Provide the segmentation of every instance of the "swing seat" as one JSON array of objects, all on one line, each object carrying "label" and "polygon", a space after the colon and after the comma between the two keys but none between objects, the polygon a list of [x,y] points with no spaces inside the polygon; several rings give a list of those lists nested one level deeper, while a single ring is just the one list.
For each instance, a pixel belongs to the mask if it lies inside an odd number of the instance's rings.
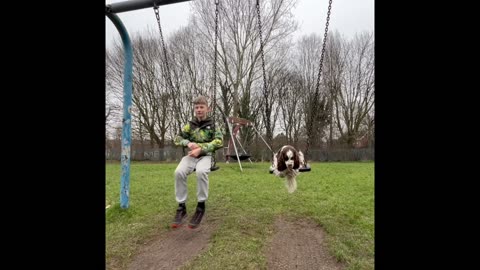
[{"label": "swing seat", "polygon": [[[309,164],[305,164],[307,165],[303,167],[303,166],[299,168],[299,172],[307,172],[311,171],[311,168]],[[272,167],[271,168],[270,166],[269,173],[272,174],[274,170]]]},{"label": "swing seat", "polygon": [[[216,165],[216,162],[214,157],[213,156],[213,160],[210,170],[211,172],[220,169],[220,167]],[[196,168],[194,168],[193,172],[196,172]]]},{"label": "swing seat", "polygon": [[307,172],[311,171],[311,168],[309,164],[306,164],[303,168],[303,166],[299,168],[299,172]]},{"label": "swing seat", "polygon": [[[244,154],[240,154],[238,158],[242,161],[250,158],[251,156],[252,155]],[[235,155],[229,155],[229,157],[235,160],[237,160],[237,156]]]}]

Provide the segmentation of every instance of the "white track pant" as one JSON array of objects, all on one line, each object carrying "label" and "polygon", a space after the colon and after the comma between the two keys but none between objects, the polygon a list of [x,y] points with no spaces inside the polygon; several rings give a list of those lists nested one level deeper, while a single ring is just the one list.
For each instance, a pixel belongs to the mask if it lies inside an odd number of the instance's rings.
[{"label": "white track pant", "polygon": [[208,197],[208,187],[209,189],[208,173],[210,172],[211,164],[211,156],[203,156],[199,158],[196,158],[188,156],[184,156],[178,165],[175,171],[175,189],[176,201],[179,203],[185,203],[187,199],[187,179],[188,175],[192,173],[196,167],[197,183],[197,201],[202,202],[206,201]]}]

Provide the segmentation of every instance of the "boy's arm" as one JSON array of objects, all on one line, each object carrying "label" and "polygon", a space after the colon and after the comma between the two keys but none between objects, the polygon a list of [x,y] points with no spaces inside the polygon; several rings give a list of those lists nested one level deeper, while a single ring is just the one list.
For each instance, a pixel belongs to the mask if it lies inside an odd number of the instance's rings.
[{"label": "boy's arm", "polygon": [[190,128],[190,124],[186,124],[182,129],[180,133],[180,134],[177,135],[174,140],[174,144],[177,146],[181,146],[186,147],[190,142],[189,137],[190,139],[190,133],[191,129]]}]

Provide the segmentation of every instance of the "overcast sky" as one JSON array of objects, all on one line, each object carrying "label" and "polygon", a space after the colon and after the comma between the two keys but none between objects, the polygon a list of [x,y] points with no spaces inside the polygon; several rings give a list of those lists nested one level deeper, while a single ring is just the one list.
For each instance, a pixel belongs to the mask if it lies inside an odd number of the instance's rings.
[{"label": "overcast sky", "polygon": [[[353,37],[355,33],[363,31],[374,31],[374,0],[332,0],[332,4],[329,27],[329,30],[337,30],[348,38]],[[297,5],[293,11],[293,13],[300,26],[300,32],[295,35],[309,34],[314,32],[323,36],[328,5],[328,0],[297,0]],[[159,7],[159,11],[164,38],[168,38],[169,34],[183,26],[187,26],[187,20],[190,13],[190,1],[186,1],[180,3],[165,5]],[[146,9],[124,12],[117,14],[123,23],[131,37],[136,33],[141,32],[149,28],[158,31],[158,26],[153,8],[146,8]],[[106,42],[107,47],[110,47],[114,39],[120,39],[120,35],[110,19],[105,16]],[[126,1],[124,0],[106,0],[106,4]],[[215,9],[214,1],[212,0],[212,9]]]}]

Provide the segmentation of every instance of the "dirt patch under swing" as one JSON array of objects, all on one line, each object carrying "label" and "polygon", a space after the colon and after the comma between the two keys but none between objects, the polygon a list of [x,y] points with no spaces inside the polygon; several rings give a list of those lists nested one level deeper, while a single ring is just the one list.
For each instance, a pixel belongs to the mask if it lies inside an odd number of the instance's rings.
[{"label": "dirt patch under swing", "polygon": [[195,229],[191,229],[187,227],[188,221],[179,228],[170,231],[146,243],[138,252],[128,267],[129,270],[149,270],[172,269],[176,269],[184,265],[189,261],[207,249],[209,240],[217,225],[216,223],[208,222],[205,216],[201,225]]},{"label": "dirt patch under swing", "polygon": [[275,220],[274,227],[274,235],[267,248],[267,261],[268,269],[304,269],[327,270],[339,270],[344,269],[343,264],[337,262],[335,258],[330,255],[324,244],[324,238],[325,234],[320,226],[313,222],[305,219],[290,221],[283,217],[279,217]]}]

